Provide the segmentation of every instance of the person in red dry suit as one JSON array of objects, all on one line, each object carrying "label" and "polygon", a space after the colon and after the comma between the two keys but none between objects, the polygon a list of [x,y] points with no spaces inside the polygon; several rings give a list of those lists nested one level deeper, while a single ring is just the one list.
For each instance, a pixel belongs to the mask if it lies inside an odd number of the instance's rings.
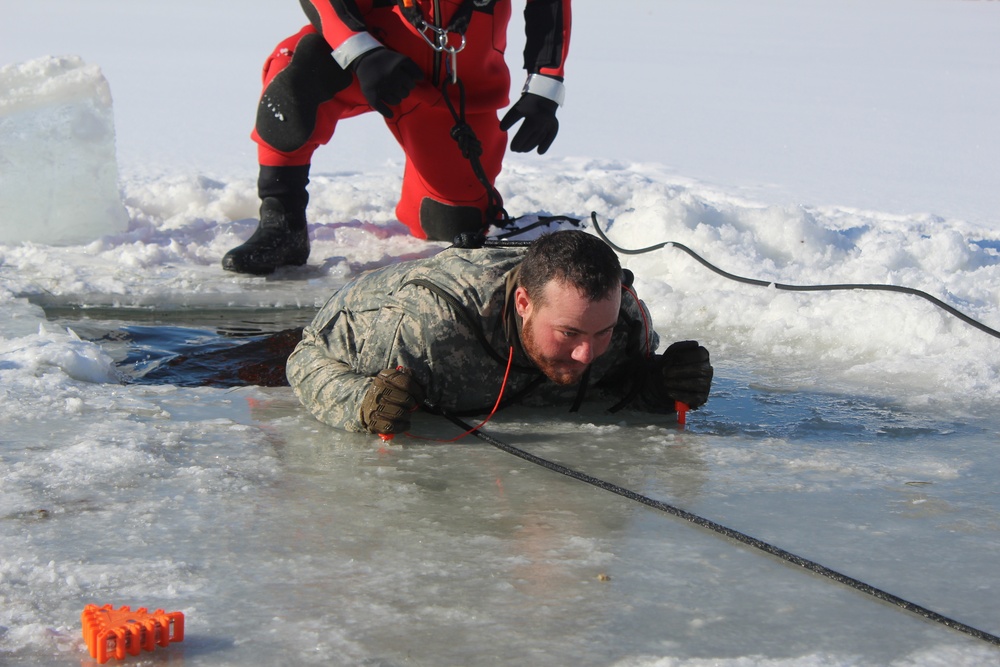
[{"label": "person in red dry suit", "polygon": [[374,110],[380,113],[406,155],[402,192],[395,213],[416,238],[450,241],[463,232],[485,232],[503,209],[494,185],[505,152],[508,129],[522,121],[511,143],[512,151],[545,153],[558,132],[557,109],[562,104],[564,66],[569,44],[571,17],[570,0],[526,0],[524,61],[528,76],[519,99],[499,122],[497,111],[509,104],[510,75],[504,59],[511,0],[299,0],[311,23],[279,44],[263,66],[264,85],[252,138],[258,143],[260,214],[259,226],[247,242],[229,251],[222,260],[224,270],[265,275],[284,265],[304,265],[310,252],[306,221],[308,173],[313,152],[332,138],[339,120]]}]

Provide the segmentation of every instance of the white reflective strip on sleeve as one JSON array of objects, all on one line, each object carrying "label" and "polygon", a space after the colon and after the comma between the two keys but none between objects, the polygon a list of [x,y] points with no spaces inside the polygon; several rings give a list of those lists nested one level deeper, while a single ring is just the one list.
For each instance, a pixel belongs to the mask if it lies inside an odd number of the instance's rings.
[{"label": "white reflective strip on sleeve", "polygon": [[534,73],[528,75],[527,79],[522,89],[522,93],[531,93],[544,97],[553,101],[562,107],[565,96],[565,85],[557,79],[543,75]]},{"label": "white reflective strip on sleeve", "polygon": [[376,48],[382,47],[382,44],[369,33],[358,33],[344,41],[338,48],[333,51],[333,58],[343,69],[347,69],[354,60],[361,55]]}]

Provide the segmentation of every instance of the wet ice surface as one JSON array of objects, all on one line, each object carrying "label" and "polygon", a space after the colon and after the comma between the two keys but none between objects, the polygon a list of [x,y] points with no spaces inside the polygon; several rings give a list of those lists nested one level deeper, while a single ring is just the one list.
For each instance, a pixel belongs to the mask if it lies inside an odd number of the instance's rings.
[{"label": "wet ice surface", "polygon": [[[50,154],[81,148],[84,189],[20,179],[0,220],[6,232],[41,232],[49,210],[69,211],[58,242],[0,243],[0,661],[5,665],[87,665],[78,616],[86,603],[160,607],[187,614],[187,639],[127,664],[224,665],[612,665],[616,667],[978,665],[998,663],[997,649],[628,500],[535,467],[473,439],[450,445],[398,437],[391,445],[322,428],[282,389],[187,386],[218,375],[176,360],[253,341],[247,310],[316,309],[337,287],[367,269],[435,254],[440,247],[413,239],[393,216],[404,160],[378,118],[355,119],[318,158],[310,177],[310,264],[266,279],[225,275],[218,260],[255,229],[258,202],[249,126],[259,91],[258,65],[275,41],[304,22],[295,2],[195,3],[50,3],[19,3],[0,20],[0,67],[48,92],[38,114],[7,115],[14,129],[42,129],[18,150],[20,176],[52,176]],[[601,3],[576,3],[569,102],[560,112],[560,136],[548,155],[508,156],[497,184],[510,214],[599,216],[614,242],[626,248],[681,242],[728,272],[786,284],[859,283],[903,285],[925,290],[996,329],[1000,268],[995,159],[998,152],[998,2],[719,3],[642,1],[629,11],[609,12]],[[625,259],[665,341],[696,337],[711,350],[719,374],[714,396],[681,433],[669,422],[644,427],[633,415],[577,417],[554,411],[505,411],[488,428],[505,441],[725,524],[986,631],[997,632],[996,404],[1000,394],[998,343],[920,300],[890,294],[797,294],[731,284],[667,247]],[[115,135],[60,133],[57,98],[108,99],[101,79],[67,59],[54,63],[86,77],[52,76],[51,55],[75,54],[103,71],[114,100]],[[453,437],[454,427],[426,417],[415,432]],[[115,167],[113,155],[122,156],[117,188],[93,179]],[[58,308],[79,308],[72,325],[77,337],[59,326]],[[87,216],[104,224],[69,246]],[[25,111],[25,86],[1,101]],[[521,48],[510,42],[510,66],[519,70]],[[109,103],[89,106],[112,123]]]},{"label": "wet ice surface", "polygon": [[[0,574],[10,664],[76,665],[83,654],[77,616],[87,602],[183,611],[187,621],[185,641],[142,657],[148,663],[204,665],[342,664],[379,665],[708,665],[863,665],[904,663],[981,664],[997,656],[992,647],[656,510],[520,460],[471,437],[451,444],[401,437],[386,445],[371,437],[334,431],[309,418],[287,388],[222,388],[68,383],[55,387],[43,418],[26,413],[4,439],[4,507],[0,508],[0,538],[10,554]],[[721,366],[711,405],[692,414],[684,431],[665,418],[649,425],[637,414],[579,416],[552,410],[513,409],[493,418],[488,433],[508,444],[723,524],[978,628],[995,632],[995,570],[998,528],[993,422],[902,408],[883,399],[773,387],[774,371]],[[453,438],[460,431],[440,418],[422,414],[410,432],[429,438]],[[191,327],[172,322],[163,340],[178,340],[177,329],[209,335],[203,319]],[[128,346],[106,348],[125,370]],[[109,322],[90,323],[94,334]]]},{"label": "wet ice surface", "polygon": [[[381,236],[360,223],[344,225],[329,239],[318,225],[317,264],[268,279],[234,278],[201,261],[162,257],[138,272],[123,264],[108,282],[107,265],[115,256],[142,258],[159,244],[115,240],[63,254],[41,246],[8,250],[0,372],[3,376],[0,518],[0,646],[10,664],[74,665],[85,655],[78,616],[88,602],[185,612],[186,640],[142,659],[200,665],[336,664],[401,665],[567,664],[632,666],[981,664],[996,660],[997,649],[652,509],[541,469],[470,438],[452,445],[398,437],[392,444],[329,429],[311,419],[286,388],[190,386],[172,359],[214,349],[236,350],[270,332],[301,325],[336,287],[367,268],[414,257],[410,242],[390,223]],[[511,444],[721,523],[982,630],[995,633],[996,539],[996,341],[908,297],[860,294],[798,295],[712,283],[665,251],[630,259],[659,328],[673,339],[699,338],[712,352],[718,375],[710,405],[692,415],[685,431],[666,421],[648,427],[639,415],[516,410],[502,412],[487,429]],[[950,279],[963,307],[992,323],[995,255],[969,248],[957,271],[932,262],[921,272]],[[871,232],[877,246],[920,246],[923,224],[872,214]],[[625,244],[640,248],[650,234],[652,215],[614,223]],[[458,432],[438,417],[418,419],[414,433],[451,438]],[[753,211],[737,207],[735,217],[767,232]],[[191,222],[192,229],[212,229],[223,245],[222,225]],[[868,283],[880,269],[873,266],[850,277]],[[832,255],[825,241],[800,245]]]}]

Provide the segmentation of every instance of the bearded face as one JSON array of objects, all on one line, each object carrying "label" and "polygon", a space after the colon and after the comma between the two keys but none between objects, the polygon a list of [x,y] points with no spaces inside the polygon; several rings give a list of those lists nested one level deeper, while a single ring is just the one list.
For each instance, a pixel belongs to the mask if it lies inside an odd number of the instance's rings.
[{"label": "bearded face", "polygon": [[615,290],[604,299],[592,301],[576,287],[560,280],[553,280],[546,284],[541,298],[532,300],[521,286],[515,293],[515,306],[522,319],[521,343],[529,358],[550,380],[559,385],[572,385],[578,383],[591,363],[608,349],[618,316],[621,296],[619,290]]}]

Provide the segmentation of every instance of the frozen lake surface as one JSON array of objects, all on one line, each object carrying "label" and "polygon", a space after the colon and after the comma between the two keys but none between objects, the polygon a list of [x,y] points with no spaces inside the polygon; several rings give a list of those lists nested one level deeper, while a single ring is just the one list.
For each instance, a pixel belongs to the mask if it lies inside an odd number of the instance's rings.
[{"label": "frozen lake surface", "polygon": [[[0,581],[17,614],[49,630],[10,655],[11,664],[76,665],[81,639],[71,626],[81,596],[101,604],[150,604],[186,613],[186,640],[144,657],[143,661],[209,665],[335,664],[760,665],[985,664],[997,649],[666,514],[532,465],[470,437],[451,444],[401,437],[385,446],[367,436],[333,432],[304,413],[287,388],[181,386],[174,383],[64,386],[45,412],[10,420],[24,438],[5,436],[5,510],[0,535],[9,554]],[[487,432],[506,443],[736,529],[982,630],[994,630],[998,506],[995,420],[921,409],[824,388],[821,377],[788,379],[782,369],[719,363],[711,405],[690,415],[685,430],[667,420],[645,425],[640,415],[588,416],[517,408],[495,416]],[[239,314],[223,321],[218,310],[148,315],[116,331],[142,329],[144,336],[113,335],[115,321],[61,309],[52,321],[95,337],[124,374],[147,372],[136,360],[151,350],[189,353],[249,342],[302,320],[302,311]],[[422,415],[411,432],[430,438],[452,438],[460,432],[441,418]],[[42,612],[67,619],[49,626]]]},{"label": "frozen lake surface", "polygon": [[[20,667],[88,665],[79,616],[87,603],[184,612],[186,639],[123,664],[254,667],[278,665],[700,667],[977,666],[1000,663],[1000,649],[666,514],[518,459],[472,437],[446,444],[459,430],[439,417],[418,416],[411,437],[390,442],[330,430],[309,417],[286,387],[261,387],[197,362],[257,350],[268,334],[302,325],[343,282],[372,267],[432,255],[443,246],[413,240],[392,216],[403,167],[400,153],[376,117],[351,120],[313,164],[309,215],[313,251],[308,266],[266,279],[225,275],[218,261],[256,226],[255,158],[250,133],[263,57],[304,22],[297,3],[155,3],[51,0],[7,6],[0,27],[0,540],[0,664]],[[994,329],[1000,328],[1000,190],[995,185],[1000,139],[1000,3],[974,0],[634,1],[614,5],[578,2],[560,134],[547,156],[509,156],[497,185],[511,214],[598,215],[613,240],[627,249],[677,241],[734,274],[782,284],[872,283],[924,289]],[[911,296],[871,292],[795,293],[732,283],[668,246],[624,259],[664,341],[698,339],[710,349],[718,375],[711,401],[685,427],[636,415],[511,409],[486,426],[500,441],[723,524],[989,633],[998,634],[1000,341]],[[508,53],[513,70],[521,66],[516,24]]]}]

